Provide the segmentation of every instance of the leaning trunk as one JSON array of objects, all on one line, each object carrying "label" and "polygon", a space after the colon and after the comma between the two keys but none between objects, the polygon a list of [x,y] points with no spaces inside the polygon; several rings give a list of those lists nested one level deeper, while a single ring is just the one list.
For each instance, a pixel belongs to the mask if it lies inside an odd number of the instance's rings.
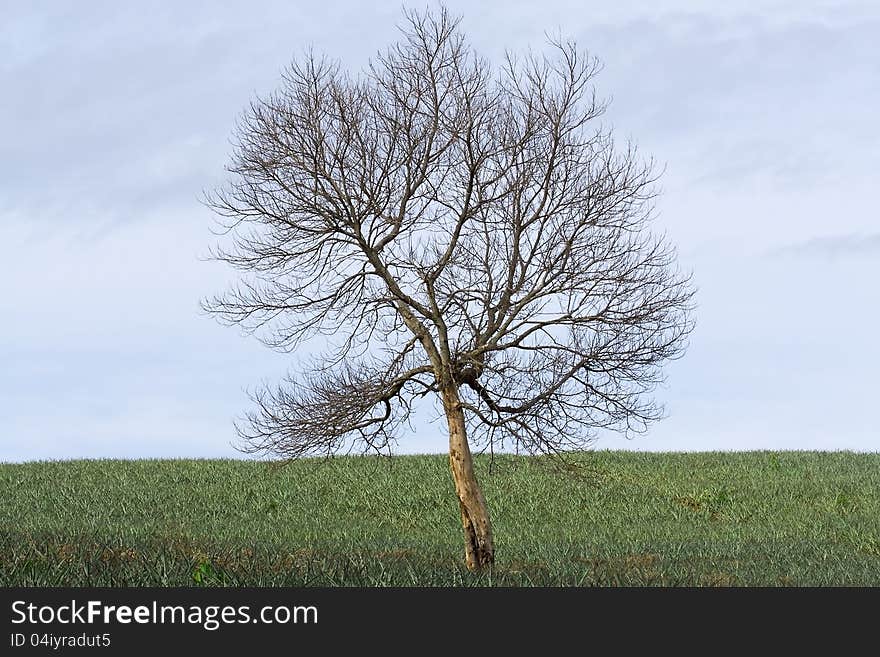
[{"label": "leaning trunk", "polygon": [[450,464],[456,492],[459,500],[465,540],[465,553],[467,568],[472,571],[480,571],[494,564],[494,550],[491,526],[486,502],[475,476],[472,457],[467,439],[465,422],[458,391],[453,385],[442,391],[442,396],[449,429]]}]

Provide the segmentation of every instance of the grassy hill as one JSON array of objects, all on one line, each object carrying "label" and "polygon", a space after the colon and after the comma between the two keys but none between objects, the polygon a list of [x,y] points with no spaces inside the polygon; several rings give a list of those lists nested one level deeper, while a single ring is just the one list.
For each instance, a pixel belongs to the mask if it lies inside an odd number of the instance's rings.
[{"label": "grassy hill", "polygon": [[390,459],[355,457],[301,461],[279,469],[264,463],[227,460],[37,462],[0,465],[0,586],[29,585],[257,585],[846,585],[880,585],[880,454],[793,452],[662,454],[595,452],[573,456],[579,467],[565,472],[535,458],[504,456],[478,459],[478,470],[493,516],[498,561],[493,573],[473,577],[462,567],[462,539],[457,506],[444,456],[409,456]]}]

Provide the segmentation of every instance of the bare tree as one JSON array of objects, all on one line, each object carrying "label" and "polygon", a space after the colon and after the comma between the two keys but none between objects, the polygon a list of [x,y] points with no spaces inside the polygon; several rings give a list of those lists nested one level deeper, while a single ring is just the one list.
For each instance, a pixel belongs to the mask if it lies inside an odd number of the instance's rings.
[{"label": "bare tree", "polygon": [[610,132],[596,122],[605,109],[591,85],[600,66],[570,42],[552,41],[549,55],[509,56],[497,71],[471,50],[453,17],[444,11],[407,14],[400,41],[378,56],[360,76],[352,77],[335,63],[310,54],[286,69],[278,92],[252,102],[238,125],[228,184],[207,197],[232,240],[213,254],[245,273],[238,285],[204,305],[224,321],[245,327],[275,349],[291,350],[318,334],[330,335],[328,353],[309,370],[255,394],[256,408],[238,428],[246,449],[288,457],[333,453],[354,442],[383,452],[419,397],[438,395],[448,424],[450,464],[461,511],[467,567],[475,571],[494,563],[493,537],[486,502],[475,475],[470,444],[514,446],[529,453],[555,453],[588,445],[599,427],[638,432],[662,413],[649,394],[660,379],[659,365],[681,354],[689,331],[692,290],[665,241],[647,232],[657,188],[652,163],[640,161],[632,147],[615,148]]}]

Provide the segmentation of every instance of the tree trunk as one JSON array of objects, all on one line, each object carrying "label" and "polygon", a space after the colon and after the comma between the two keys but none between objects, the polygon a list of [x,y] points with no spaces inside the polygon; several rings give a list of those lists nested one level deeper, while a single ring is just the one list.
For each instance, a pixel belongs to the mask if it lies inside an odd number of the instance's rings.
[{"label": "tree trunk", "polygon": [[450,464],[456,492],[459,499],[461,516],[465,540],[465,553],[467,568],[472,571],[479,571],[491,566],[494,562],[494,550],[491,525],[485,500],[474,473],[472,457],[467,439],[465,421],[457,388],[452,384],[441,391],[444,407],[449,429]]}]

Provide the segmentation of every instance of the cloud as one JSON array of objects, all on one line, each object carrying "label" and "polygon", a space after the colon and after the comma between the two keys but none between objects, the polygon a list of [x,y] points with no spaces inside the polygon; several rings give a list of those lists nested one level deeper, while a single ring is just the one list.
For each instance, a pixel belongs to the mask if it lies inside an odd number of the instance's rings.
[{"label": "cloud", "polygon": [[773,249],[767,252],[767,257],[784,256],[807,257],[812,258],[819,257],[834,260],[851,258],[870,257],[880,256],[880,233],[872,234],[850,234],[819,237]]},{"label": "cloud", "polygon": [[581,41],[595,50],[607,64],[599,85],[615,96],[610,114],[623,134],[631,134],[650,151],[688,177],[689,184],[718,190],[741,184],[764,183],[768,186],[802,189],[819,184],[839,184],[871,175],[880,152],[880,137],[873,128],[873,109],[880,100],[880,88],[876,83],[880,54],[875,46],[875,36],[880,30],[880,17],[856,22],[829,23],[818,18],[782,24],[763,17],[749,16],[725,19],[701,14],[681,14],[653,20],[583,28]]}]

